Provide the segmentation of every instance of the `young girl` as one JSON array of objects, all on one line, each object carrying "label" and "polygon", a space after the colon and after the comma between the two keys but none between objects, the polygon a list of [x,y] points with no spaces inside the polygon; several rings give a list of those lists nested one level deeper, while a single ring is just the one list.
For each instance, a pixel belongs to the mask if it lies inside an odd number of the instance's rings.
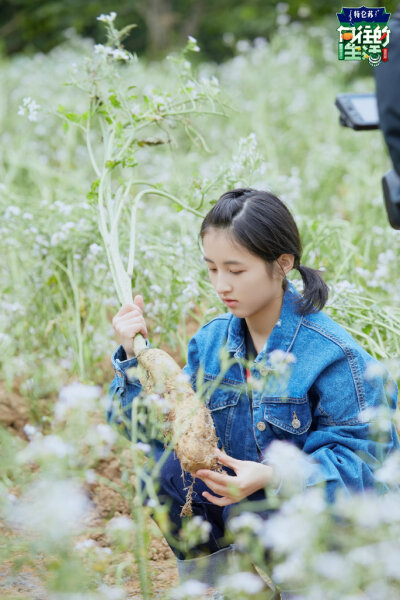
[{"label": "young girl", "polygon": [[[310,455],[318,467],[306,482],[307,487],[325,481],[327,497],[332,501],[338,489],[361,491],[374,485],[374,470],[392,449],[399,447],[399,441],[393,424],[386,443],[374,441],[369,434],[369,424],[358,419],[365,408],[383,405],[395,409],[397,392],[393,382],[391,398],[386,394],[383,377],[372,380],[364,375],[368,366],[376,362],[344,329],[321,311],[327,300],[328,289],[318,272],[301,264],[301,243],[297,227],[288,209],[277,197],[268,192],[251,189],[236,189],[223,194],[204,219],[200,233],[211,282],[227,310],[202,327],[189,342],[187,366],[183,367],[194,389],[199,366],[204,368],[204,381],[214,381],[220,372],[219,351],[223,348],[235,359],[254,359],[248,373],[254,381],[264,378],[265,386],[253,385],[250,394],[245,390],[246,372],[240,360],[234,361],[207,402],[213,418],[221,450],[216,450],[218,459],[226,468],[223,474],[202,469],[196,473],[192,505],[194,514],[202,516],[211,526],[209,542],[195,548],[190,555],[184,555],[168,540],[177,558],[179,575],[183,581],[202,568],[202,580],[212,586],[223,571],[233,547],[224,545],[223,538],[231,506],[244,499],[253,500],[264,498],[264,488],[277,484],[271,466],[263,462],[265,450],[273,439],[286,440]],[[125,370],[137,364],[133,349],[133,338],[139,331],[147,338],[142,296],[136,295],[133,304],[123,305],[112,321],[120,344],[112,358],[115,376],[109,391],[127,418],[124,433],[129,439],[130,405],[141,389],[139,381],[128,377]],[[163,503],[168,502],[170,519],[177,533],[182,525],[180,512],[186,498],[179,461],[171,454],[161,470],[158,495]],[[273,358],[277,349],[294,358],[289,379],[283,389],[268,386],[268,373],[273,373]],[[291,269],[298,269],[305,288],[301,296],[285,277]],[[110,402],[107,412],[107,422],[122,421],[116,414],[114,403]],[[162,455],[162,444],[154,443],[156,457]],[[192,481],[188,474],[186,486]]]}]

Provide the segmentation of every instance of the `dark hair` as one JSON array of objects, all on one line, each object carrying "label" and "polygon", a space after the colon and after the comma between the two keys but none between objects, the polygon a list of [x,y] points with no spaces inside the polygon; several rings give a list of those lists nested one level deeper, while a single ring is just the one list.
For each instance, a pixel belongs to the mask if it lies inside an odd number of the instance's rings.
[{"label": "dark hair", "polygon": [[199,235],[202,240],[209,227],[226,229],[235,241],[246,248],[251,253],[260,257],[267,263],[271,265],[281,254],[294,254],[294,267],[300,272],[304,285],[303,293],[298,308],[298,312],[303,315],[322,309],[326,303],[328,296],[328,288],[318,271],[300,264],[302,248],[299,231],[291,213],[282,201],[272,193],[248,188],[239,188],[224,193],[205,217],[202,223]]}]

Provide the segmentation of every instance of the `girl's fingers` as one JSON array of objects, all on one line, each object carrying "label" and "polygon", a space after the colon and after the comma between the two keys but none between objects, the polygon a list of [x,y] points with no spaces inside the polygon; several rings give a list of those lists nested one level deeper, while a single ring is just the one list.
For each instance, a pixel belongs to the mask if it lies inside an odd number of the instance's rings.
[{"label": "girl's fingers", "polygon": [[116,332],[120,335],[124,337],[130,337],[134,335],[138,330],[142,331],[147,338],[147,329],[146,325],[142,316],[136,315],[134,316],[130,315],[126,315],[120,318],[118,322],[113,325]]},{"label": "girl's fingers", "polygon": [[236,501],[229,499],[231,498],[225,497],[219,498],[207,492],[203,492],[202,495],[208,500],[214,504],[218,505],[219,506],[226,506],[234,503]]},{"label": "girl's fingers", "polygon": [[142,295],[140,294],[136,294],[133,300],[134,305],[139,307],[139,309],[143,312],[144,305],[144,301]]},{"label": "girl's fingers", "polygon": [[195,473],[196,477],[204,480],[205,479],[212,481],[217,484],[224,484],[226,485],[231,477],[225,473],[220,473],[213,471],[204,469],[198,471]]},{"label": "girl's fingers", "polygon": [[234,471],[239,465],[237,460],[222,452],[218,449],[217,448],[215,454],[219,462],[233,469]]},{"label": "girl's fingers", "polygon": [[124,305],[121,307],[116,315],[120,317],[128,313],[133,312],[137,312],[141,314],[143,312],[141,308],[136,304],[132,303],[128,303]]},{"label": "girl's fingers", "polygon": [[128,321],[133,318],[138,318],[143,320],[144,319],[141,312],[136,311],[130,311],[122,315],[118,318],[118,322],[120,323],[124,323]]},{"label": "girl's fingers", "polygon": [[212,482],[208,482],[205,478],[204,482],[211,491],[220,496],[226,496],[228,493],[228,487],[225,485],[219,485]]},{"label": "girl's fingers", "polygon": [[[210,471],[205,471],[206,475],[201,475],[199,470],[196,475],[201,480],[214,492],[222,496],[231,495],[235,495],[235,491],[237,487],[237,478],[232,476],[224,475]],[[239,490],[236,491],[239,493]]]}]

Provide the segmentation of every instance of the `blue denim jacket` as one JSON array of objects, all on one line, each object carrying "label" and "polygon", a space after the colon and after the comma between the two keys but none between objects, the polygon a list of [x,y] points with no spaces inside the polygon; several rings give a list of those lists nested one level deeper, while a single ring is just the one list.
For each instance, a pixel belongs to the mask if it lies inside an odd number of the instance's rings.
[{"label": "blue denim jacket", "polygon": [[[251,367],[253,420],[251,416],[247,391],[245,368],[240,360],[234,360],[216,387],[204,395],[212,415],[220,443],[228,454],[238,459],[259,461],[270,442],[275,439],[290,441],[311,456],[318,465],[307,482],[309,486],[325,480],[328,499],[333,499],[336,489],[359,490],[374,486],[374,471],[390,451],[400,446],[393,423],[385,440],[373,438],[370,433],[370,423],[359,421],[360,414],[364,409],[383,405],[394,410],[397,402],[397,387],[388,374],[372,378],[364,376],[367,366],[376,362],[351,336],[347,331],[322,312],[301,316],[296,312],[296,301],[300,296],[290,282],[283,298],[281,314],[267,341]],[[183,370],[188,376],[195,391],[200,366],[204,371],[205,388],[216,380],[221,370],[221,351],[223,347],[231,358],[242,359],[245,355],[245,343],[241,319],[228,312],[218,316],[198,330],[189,342],[187,363]],[[116,375],[110,386],[110,402],[106,411],[107,422],[120,422],[123,434],[129,439],[130,405],[141,389],[140,381],[128,377],[126,370],[137,364],[136,358],[128,360],[121,345],[111,357]],[[288,377],[283,380],[278,376],[275,349],[294,354],[295,359]],[[125,426],[116,412],[115,402],[127,418]]]}]

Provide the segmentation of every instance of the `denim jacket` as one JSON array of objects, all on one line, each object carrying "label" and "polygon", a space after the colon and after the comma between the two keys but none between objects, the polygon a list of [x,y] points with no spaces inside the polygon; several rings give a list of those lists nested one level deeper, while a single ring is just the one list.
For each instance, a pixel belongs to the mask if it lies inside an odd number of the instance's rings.
[{"label": "denim jacket", "polygon": [[[189,342],[187,363],[183,370],[195,391],[200,366],[203,370],[204,388],[211,387],[205,398],[212,415],[220,445],[230,455],[237,459],[260,461],[267,446],[274,439],[290,441],[309,455],[318,466],[312,473],[306,483],[311,486],[324,480],[328,499],[333,499],[336,489],[361,491],[375,484],[374,471],[390,451],[400,446],[393,422],[385,439],[374,439],[370,431],[370,422],[360,420],[360,414],[366,408],[382,406],[395,410],[397,400],[397,387],[388,374],[372,377],[365,376],[366,368],[378,363],[351,336],[346,330],[321,311],[303,316],[296,312],[297,300],[301,297],[290,282],[284,295],[280,317],[261,351],[250,368],[252,387],[252,420],[246,384],[246,371],[240,360],[233,360],[220,381],[216,382],[221,370],[220,350],[224,348],[229,358],[242,359],[246,353],[242,320],[229,312],[219,315],[199,329]],[[121,345],[111,357],[116,375],[110,386],[110,399],[106,412],[107,421],[120,423],[122,432],[128,438],[130,420],[130,405],[142,388],[138,379],[128,377],[126,370],[138,363],[136,358],[128,360]],[[290,366],[289,375],[282,379],[276,357],[293,356],[295,361]],[[116,405],[128,419],[121,419],[116,413]],[[275,352],[277,349],[290,355]]]}]

